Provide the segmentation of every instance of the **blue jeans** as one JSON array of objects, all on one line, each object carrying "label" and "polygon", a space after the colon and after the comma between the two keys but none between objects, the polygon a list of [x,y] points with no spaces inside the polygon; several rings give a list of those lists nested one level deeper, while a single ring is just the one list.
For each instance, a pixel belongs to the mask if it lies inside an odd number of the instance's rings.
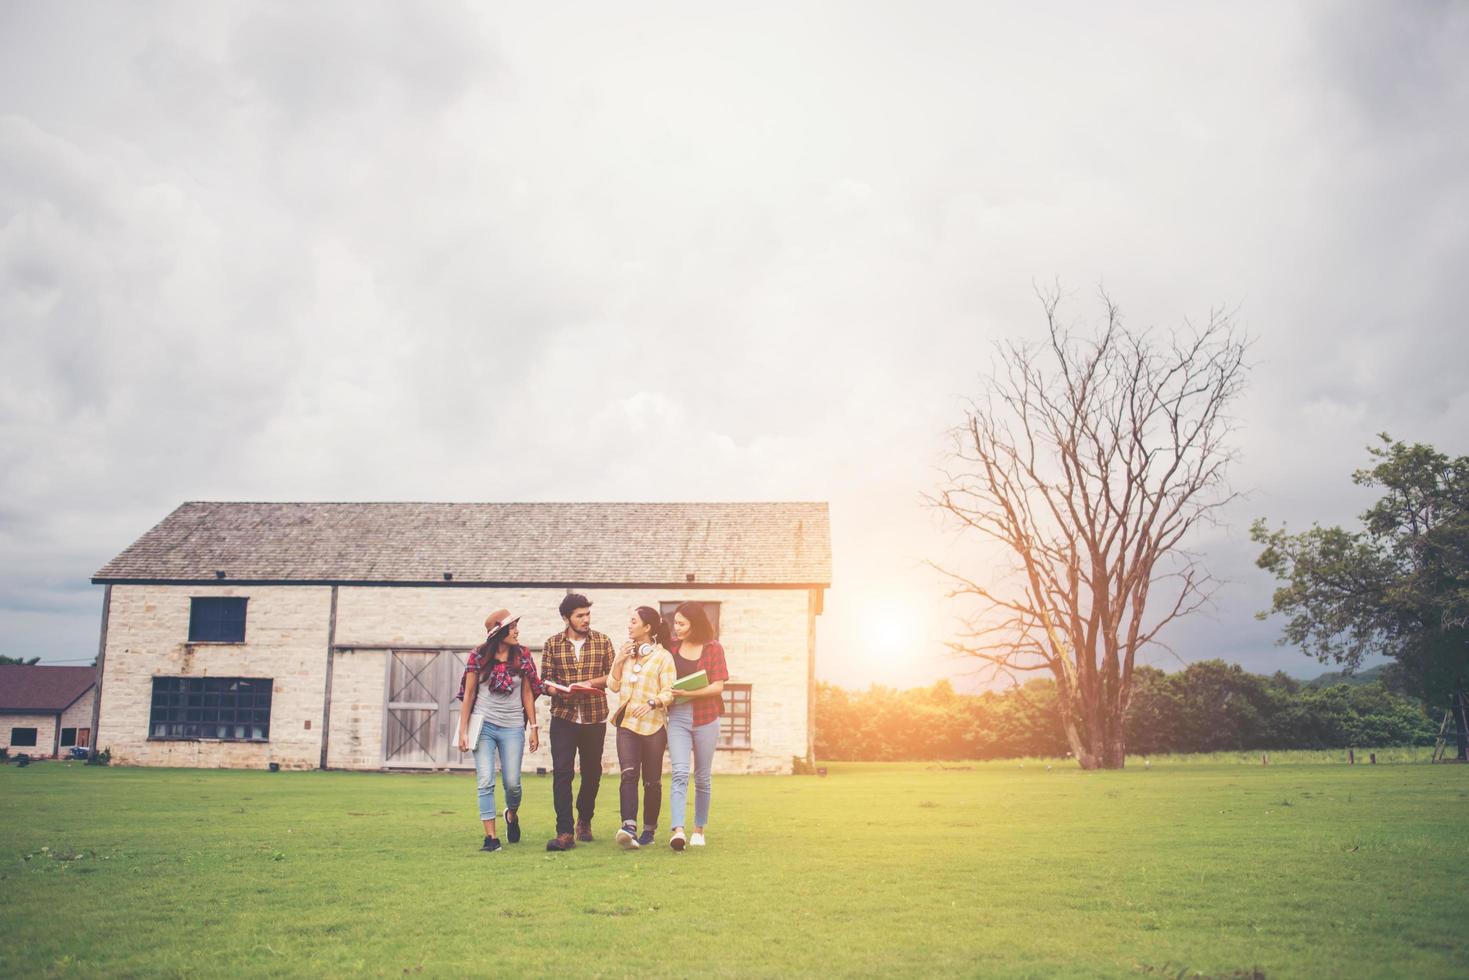
[{"label": "blue jeans", "polygon": [[695,789],[695,827],[707,826],[712,788],[712,765],[720,733],[720,719],[696,727],[693,723],[693,706],[685,702],[675,704],[670,711],[667,727],[671,770],[670,827],[684,827],[687,810],[687,794],[690,771],[690,756],[692,752]]},{"label": "blue jeans", "polygon": [[497,818],[495,791],[495,756],[498,751],[507,809],[517,810],[522,798],[521,773],[525,734],[524,727],[500,727],[485,722],[473,747],[476,772],[480,819],[488,820]]}]

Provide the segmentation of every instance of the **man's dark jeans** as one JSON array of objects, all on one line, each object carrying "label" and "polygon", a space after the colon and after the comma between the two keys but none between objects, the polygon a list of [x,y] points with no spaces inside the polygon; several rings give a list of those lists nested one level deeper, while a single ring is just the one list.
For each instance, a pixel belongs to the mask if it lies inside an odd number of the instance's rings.
[{"label": "man's dark jeans", "polygon": [[553,798],[557,834],[573,833],[572,788],[575,758],[580,755],[581,783],[576,799],[576,816],[589,826],[593,817],[602,771],[602,757],[607,727],[606,723],[581,724],[553,716],[550,723],[550,744],[553,767]]},{"label": "man's dark jeans", "polygon": [[661,808],[661,787],[662,761],[667,748],[667,728],[661,728],[651,735],[642,735],[619,727],[616,731],[616,745],[621,771],[620,790],[620,811],[623,822],[635,822],[638,814],[638,790],[640,781],[643,787],[643,827],[656,827]]}]

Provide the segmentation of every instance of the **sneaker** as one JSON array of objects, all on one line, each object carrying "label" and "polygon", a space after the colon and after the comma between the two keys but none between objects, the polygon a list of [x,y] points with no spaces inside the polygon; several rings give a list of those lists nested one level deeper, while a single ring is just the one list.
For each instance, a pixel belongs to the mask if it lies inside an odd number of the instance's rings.
[{"label": "sneaker", "polygon": [[701,847],[705,846],[705,836],[700,832],[696,832],[691,835],[689,842],[690,846]]},{"label": "sneaker", "polygon": [[639,849],[640,845],[635,833],[636,825],[624,824],[617,832],[615,839],[619,846],[626,850],[632,850]]},{"label": "sneaker", "polygon": [[581,842],[591,842],[594,840],[591,828],[590,821],[578,820],[576,830],[576,839]]},{"label": "sneaker", "polygon": [[652,846],[654,843],[654,828],[645,828],[639,837],[638,842],[640,846]]},{"label": "sneaker", "polygon": [[672,849],[676,851],[682,851],[688,842],[684,832],[681,828],[674,831],[669,842]]},{"label": "sneaker", "polygon": [[492,836],[485,836],[481,851],[486,852],[493,852],[501,849],[501,844],[499,840]]},{"label": "sneaker", "polygon": [[512,844],[519,843],[521,836],[521,829],[517,819],[512,819],[512,815],[513,811],[507,808],[504,812],[504,819],[506,826],[507,842]]},{"label": "sneaker", "polygon": [[570,833],[562,833],[547,842],[546,849],[549,852],[555,852],[568,851],[574,848],[575,844],[574,836]]}]

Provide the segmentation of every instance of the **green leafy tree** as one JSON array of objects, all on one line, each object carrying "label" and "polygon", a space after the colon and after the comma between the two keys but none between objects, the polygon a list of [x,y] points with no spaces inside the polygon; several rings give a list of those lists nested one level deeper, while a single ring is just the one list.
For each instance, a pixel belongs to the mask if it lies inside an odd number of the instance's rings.
[{"label": "green leafy tree", "polygon": [[23,658],[13,657],[6,655],[0,655],[0,665],[34,665],[38,664],[40,658],[38,656],[27,659]]},{"label": "green leafy tree", "polygon": [[1451,458],[1427,445],[1397,443],[1384,434],[1383,445],[1368,449],[1376,464],[1353,475],[1357,484],[1382,489],[1383,497],[1362,515],[1361,530],[1315,526],[1296,535],[1255,522],[1251,537],[1264,547],[1256,563],[1280,580],[1268,613],[1286,616],[1281,643],[1295,644],[1317,659],[1355,669],[1370,655],[1383,654],[1395,660],[1387,676],[1391,684],[1438,705],[1469,678],[1469,483],[1469,457]]}]

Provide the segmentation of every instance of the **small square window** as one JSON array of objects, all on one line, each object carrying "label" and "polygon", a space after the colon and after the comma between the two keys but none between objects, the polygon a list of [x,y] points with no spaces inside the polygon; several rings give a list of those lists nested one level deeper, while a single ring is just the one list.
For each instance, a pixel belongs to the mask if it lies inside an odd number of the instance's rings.
[{"label": "small square window", "polygon": [[188,642],[216,642],[239,643],[244,641],[247,599],[232,597],[192,597]]},{"label": "small square window", "polygon": [[61,729],[60,744],[63,747],[70,747],[77,744],[77,728],[65,728]]}]

